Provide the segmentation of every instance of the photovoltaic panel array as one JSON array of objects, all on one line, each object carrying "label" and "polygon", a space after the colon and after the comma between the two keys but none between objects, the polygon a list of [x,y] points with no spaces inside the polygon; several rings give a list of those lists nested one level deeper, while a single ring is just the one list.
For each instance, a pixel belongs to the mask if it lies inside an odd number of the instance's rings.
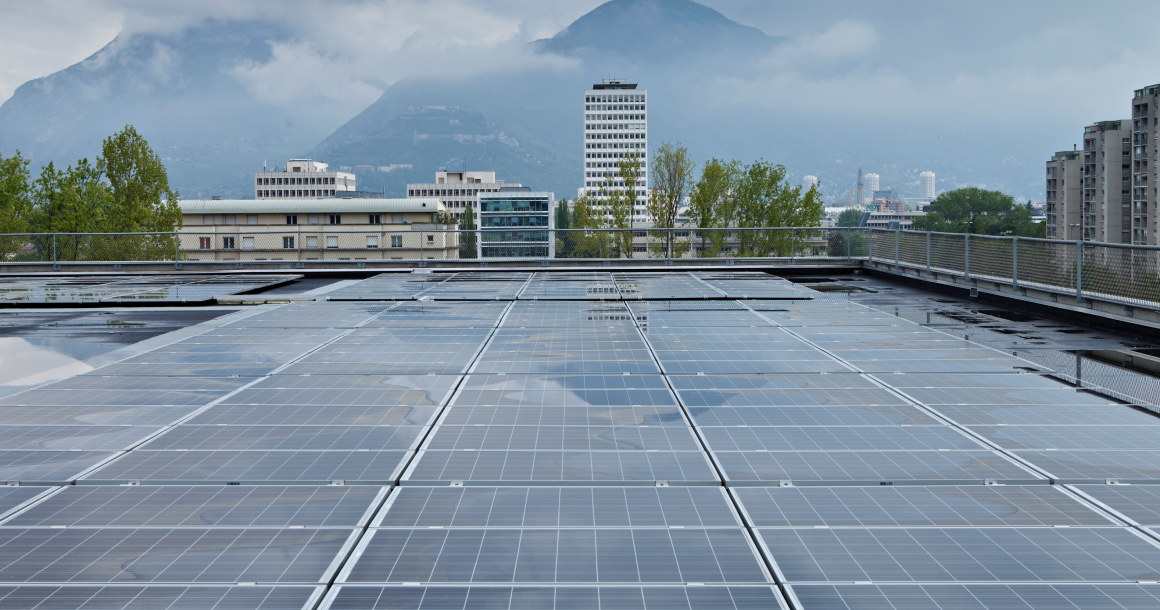
[{"label": "photovoltaic panel array", "polygon": [[115,276],[71,276],[47,278],[35,277],[24,278],[16,277],[0,279],[0,306],[7,304],[65,305],[87,303],[147,303],[152,304],[189,303],[209,301],[219,295],[237,294],[284,283],[302,277],[300,275],[242,274],[185,274],[179,275]]},{"label": "photovoltaic panel array", "polygon": [[1160,600],[1160,418],[1063,383],[1028,361],[851,303],[811,298],[813,292],[767,274],[532,272],[380,275],[335,291],[330,301],[260,307],[204,331],[93,371],[0,399],[0,524],[0,607],[179,608],[688,608],[1144,608]]}]

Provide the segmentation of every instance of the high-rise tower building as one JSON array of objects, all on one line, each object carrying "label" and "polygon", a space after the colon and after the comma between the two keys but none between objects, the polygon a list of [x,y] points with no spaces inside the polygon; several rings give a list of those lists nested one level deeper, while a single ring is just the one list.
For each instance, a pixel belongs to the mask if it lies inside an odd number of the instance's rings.
[{"label": "high-rise tower building", "polygon": [[863,205],[870,203],[873,198],[873,192],[880,189],[880,178],[878,174],[874,173],[867,173],[864,177]]},{"label": "high-rise tower building", "polygon": [[[646,215],[649,165],[647,151],[647,91],[621,79],[604,79],[583,94],[584,156],[584,186],[579,189],[579,194],[597,194],[601,186],[607,183],[609,188],[635,190],[636,199],[632,216],[641,221]],[[626,185],[617,179],[619,161],[629,155],[638,155],[641,161],[640,182],[635,185]]]},{"label": "high-rise tower building", "polygon": [[803,177],[802,181],[803,189],[807,191],[812,187],[820,183],[817,177],[812,175],[808,175]]},{"label": "high-rise tower building", "polygon": [[935,173],[930,171],[922,171],[919,177],[919,197],[924,202],[929,203],[935,199]]}]

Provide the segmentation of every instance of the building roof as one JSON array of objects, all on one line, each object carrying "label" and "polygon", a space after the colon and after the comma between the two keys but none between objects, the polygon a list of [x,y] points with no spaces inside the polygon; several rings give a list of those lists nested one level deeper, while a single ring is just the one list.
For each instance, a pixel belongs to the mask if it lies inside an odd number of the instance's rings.
[{"label": "building roof", "polygon": [[357,198],[345,199],[336,197],[331,198],[274,199],[268,200],[238,199],[206,200],[185,200],[178,203],[183,214],[228,214],[285,213],[322,213],[335,212],[358,213],[421,213],[445,211],[445,206],[435,197],[411,198]]}]

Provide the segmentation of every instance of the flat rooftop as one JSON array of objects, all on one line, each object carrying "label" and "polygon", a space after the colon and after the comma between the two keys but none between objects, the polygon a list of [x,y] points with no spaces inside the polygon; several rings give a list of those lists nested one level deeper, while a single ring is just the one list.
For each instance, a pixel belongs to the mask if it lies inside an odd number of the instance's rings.
[{"label": "flat rooftop", "polygon": [[[1067,359],[1072,336],[1089,350],[1143,344],[1034,320],[861,276],[785,279],[757,272],[482,272],[384,274],[361,280],[285,279],[249,283],[268,294],[316,300],[240,307],[207,306],[114,308],[108,287],[99,290],[121,324],[174,322],[75,363],[0,384],[0,554],[0,607],[409,609],[448,608],[832,609],[1160,607],[1160,421],[1147,401],[1082,379],[1098,363]],[[0,327],[101,319],[89,301],[87,310],[0,310]],[[18,337],[30,345],[53,345],[34,332]]]}]

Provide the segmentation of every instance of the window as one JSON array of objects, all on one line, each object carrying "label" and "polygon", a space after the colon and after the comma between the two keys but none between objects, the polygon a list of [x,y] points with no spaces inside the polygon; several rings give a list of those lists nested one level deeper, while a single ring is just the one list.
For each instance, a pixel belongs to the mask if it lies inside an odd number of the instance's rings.
[{"label": "window", "polygon": [[258,223],[258,216],[256,215],[247,215],[247,224],[250,225],[257,225]]},{"label": "window", "polygon": [[286,215],[286,225],[297,225],[298,223],[297,215]]},{"label": "window", "polygon": [[391,248],[399,248],[403,247],[403,240],[402,236],[391,236]]},{"label": "window", "polygon": [[308,217],[307,223],[312,225],[319,224],[318,215],[316,214],[309,214]]},{"label": "window", "polygon": [[225,215],[224,217],[226,226],[227,225],[236,225],[236,216],[234,215]]},{"label": "window", "polygon": [[222,245],[223,249],[235,249],[235,237],[223,237],[222,241]]},{"label": "window", "polygon": [[341,215],[335,214],[330,214],[329,217],[329,223],[332,225],[336,225],[341,224]]},{"label": "window", "polygon": [[334,249],[338,248],[338,236],[327,236],[326,244],[328,249]]},{"label": "window", "polygon": [[378,248],[378,236],[366,236],[366,248]]},{"label": "window", "polygon": [[243,249],[251,250],[255,249],[254,237],[243,237]]},{"label": "window", "polygon": [[211,226],[214,225],[215,218],[214,215],[203,215],[203,225]]},{"label": "window", "polygon": [[306,247],[309,249],[314,249],[318,248],[318,236],[308,236],[306,239]]},{"label": "window", "polygon": [[427,243],[432,244],[434,243],[434,236],[432,235],[427,235]]},{"label": "window", "polygon": [[379,214],[370,214],[368,217],[368,224],[382,224],[381,215]]},{"label": "window", "polygon": [[295,247],[294,242],[294,237],[290,236],[286,236],[282,238],[283,248],[286,249],[292,249]]},{"label": "window", "polygon": [[206,250],[211,249],[212,245],[211,238],[207,237],[199,237],[199,249]]}]

